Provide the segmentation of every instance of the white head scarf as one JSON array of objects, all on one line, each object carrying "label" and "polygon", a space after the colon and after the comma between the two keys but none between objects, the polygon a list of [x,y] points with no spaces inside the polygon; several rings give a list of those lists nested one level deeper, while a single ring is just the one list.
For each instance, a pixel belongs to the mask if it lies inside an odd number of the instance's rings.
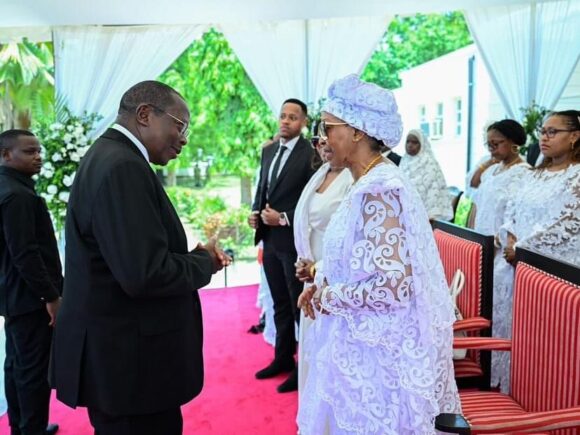
[{"label": "white head scarf", "polygon": [[417,155],[411,156],[405,153],[401,160],[400,168],[412,182],[422,199],[430,219],[452,220],[453,216],[453,212],[451,202],[451,197],[447,191],[447,187],[443,173],[432,151],[430,143],[426,136],[419,130],[414,129],[409,131],[408,135],[412,135],[418,138],[420,145],[420,149]]}]

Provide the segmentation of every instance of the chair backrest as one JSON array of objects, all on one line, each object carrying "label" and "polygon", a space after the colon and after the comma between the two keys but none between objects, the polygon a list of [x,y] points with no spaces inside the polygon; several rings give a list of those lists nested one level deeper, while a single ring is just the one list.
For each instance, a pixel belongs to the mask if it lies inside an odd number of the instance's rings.
[{"label": "chair backrest", "polygon": [[[457,300],[457,305],[462,314],[464,319],[479,316],[492,320],[493,273],[493,237],[480,234],[468,229],[449,223],[441,221],[434,221],[433,225],[435,238],[443,265],[448,284],[450,284],[457,269],[461,269],[465,275],[465,285]],[[461,381],[461,386],[475,386],[483,388],[489,388],[490,364],[490,355],[475,351],[469,351],[468,356],[481,365],[484,372],[484,379],[473,383]],[[469,335],[490,336],[492,331],[488,330],[481,333],[469,333]]]},{"label": "chair backrest", "polygon": [[[526,410],[531,412],[555,410],[580,405],[580,268],[519,248],[516,250],[518,262],[515,275],[513,311],[511,371],[511,396]],[[559,431],[560,434],[576,432]]]}]

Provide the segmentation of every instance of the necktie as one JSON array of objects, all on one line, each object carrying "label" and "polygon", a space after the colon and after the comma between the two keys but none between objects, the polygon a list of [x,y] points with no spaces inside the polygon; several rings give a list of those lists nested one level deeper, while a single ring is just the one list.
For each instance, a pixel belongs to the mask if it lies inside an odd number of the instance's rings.
[{"label": "necktie", "polygon": [[274,164],[273,170],[272,172],[268,190],[270,191],[275,184],[277,180],[282,158],[284,154],[287,149],[287,147],[283,145],[280,145],[280,146],[277,158]]}]

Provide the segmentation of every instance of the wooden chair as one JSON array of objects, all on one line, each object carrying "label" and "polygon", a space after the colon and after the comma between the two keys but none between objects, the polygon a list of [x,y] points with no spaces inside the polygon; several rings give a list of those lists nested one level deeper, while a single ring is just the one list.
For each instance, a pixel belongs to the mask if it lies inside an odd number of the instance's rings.
[{"label": "wooden chair", "polygon": [[464,434],[544,433],[563,435],[580,434],[580,268],[519,248],[516,252],[517,265],[515,274],[512,331],[512,340],[473,338],[456,338],[453,347],[511,351],[511,369],[510,394],[474,391],[460,392],[463,416],[443,414],[436,419],[436,428],[443,431]]},{"label": "wooden chair", "polygon": [[[458,298],[457,305],[464,319],[454,324],[454,332],[466,331],[469,337],[491,337],[493,282],[493,261],[494,249],[492,236],[485,236],[468,229],[444,221],[434,221],[433,225],[435,238],[440,254],[448,284],[450,284],[457,269],[461,269],[465,275],[465,285]],[[454,360],[456,380],[460,388],[470,388],[489,389],[490,379],[491,353],[477,350],[469,350],[465,359]]]}]

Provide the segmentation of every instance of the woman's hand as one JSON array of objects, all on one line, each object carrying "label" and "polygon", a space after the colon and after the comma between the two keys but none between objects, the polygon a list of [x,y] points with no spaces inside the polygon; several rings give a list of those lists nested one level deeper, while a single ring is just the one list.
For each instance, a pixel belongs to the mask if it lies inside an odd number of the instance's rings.
[{"label": "woman's hand", "polygon": [[315,273],[314,262],[308,259],[304,259],[300,258],[295,264],[296,272],[295,276],[296,276],[298,280],[304,283],[309,282],[313,282]]},{"label": "woman's hand", "polygon": [[505,248],[503,252],[503,256],[506,261],[512,265],[515,265],[515,248],[509,246]]},{"label": "woman's hand", "polygon": [[315,319],[314,309],[312,304],[312,300],[314,295],[317,290],[317,285],[313,285],[303,290],[299,297],[297,306],[304,311],[305,316],[310,318]]}]

